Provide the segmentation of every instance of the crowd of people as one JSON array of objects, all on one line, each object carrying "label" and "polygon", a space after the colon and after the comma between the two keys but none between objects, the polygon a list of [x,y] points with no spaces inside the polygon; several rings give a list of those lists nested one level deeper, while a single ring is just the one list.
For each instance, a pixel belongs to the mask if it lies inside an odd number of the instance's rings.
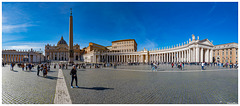
[{"label": "crowd of people", "polygon": [[236,69],[238,68],[238,64],[236,63],[237,64],[230,63],[230,64],[226,62],[227,63],[219,63],[221,62],[213,63],[202,62],[200,63],[189,63],[179,62],[173,63],[175,62],[169,63],[164,62],[166,63],[152,62],[150,63],[151,67],[152,72],[153,71],[157,71],[157,70],[159,66],[159,64],[171,64],[172,69],[173,69],[175,64],[176,68],[181,69],[179,70],[184,70],[184,66],[185,64],[192,65],[200,65],[201,69],[201,70],[205,70],[206,68],[206,66],[218,66],[220,69],[220,67],[231,68],[229,69],[233,68],[237,68]]},{"label": "crowd of people", "polygon": [[[184,66],[185,64],[190,65],[196,65],[201,66],[201,69],[204,70],[206,69],[205,66],[214,66],[230,68],[238,68],[238,64],[226,63],[218,63],[220,62],[214,63],[208,63],[204,62],[200,63],[188,63],[180,62],[176,63],[172,62],[173,63],[166,63],[152,62],[150,63],[151,67],[152,72],[153,71],[157,71],[158,67],[160,67],[159,64],[167,64],[171,65],[172,70],[173,69],[175,64],[176,68],[177,68],[181,70],[184,70]],[[37,66],[37,76],[39,76],[40,72],[42,72],[42,76],[45,77],[47,77],[47,75],[50,70],[50,66],[53,65],[53,68],[56,69],[58,65],[59,69],[68,69],[68,64],[60,63],[45,63],[41,64],[23,63],[19,63],[18,66],[22,68],[22,70],[23,72],[25,68],[26,71],[30,71],[35,67],[33,66]],[[113,66],[113,68],[117,68],[118,65],[123,65],[120,63],[115,63],[117,62],[113,63],[102,63],[104,64],[83,63],[77,64],[79,63],[73,64],[72,70],[71,68],[70,74],[72,78],[71,83],[71,88],[75,88],[73,86],[74,79],[76,83],[76,87],[79,88],[78,86],[77,73],[77,69],[81,69],[81,68],[85,69],[88,65],[89,68],[92,68],[92,66],[95,68],[106,67]],[[11,62],[13,63],[10,63],[10,70],[14,70],[15,63]],[[138,65],[141,63],[127,63],[127,65]],[[3,63],[2,66],[3,66],[7,63]]]}]

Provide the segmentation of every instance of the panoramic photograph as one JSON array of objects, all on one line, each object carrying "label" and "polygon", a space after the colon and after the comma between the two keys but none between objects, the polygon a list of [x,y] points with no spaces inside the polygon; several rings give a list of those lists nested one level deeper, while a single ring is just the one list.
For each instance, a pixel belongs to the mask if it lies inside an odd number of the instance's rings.
[{"label": "panoramic photograph", "polygon": [[2,2],[2,100],[2,104],[238,104],[238,2]]}]

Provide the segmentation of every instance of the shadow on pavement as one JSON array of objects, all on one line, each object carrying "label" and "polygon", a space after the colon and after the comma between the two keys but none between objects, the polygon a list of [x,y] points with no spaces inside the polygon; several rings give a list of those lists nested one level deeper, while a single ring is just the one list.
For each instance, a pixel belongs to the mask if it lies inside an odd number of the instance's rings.
[{"label": "shadow on pavement", "polygon": [[53,80],[62,79],[64,78],[60,78],[51,76],[42,77],[44,76],[38,76],[40,77]]},{"label": "shadow on pavement", "polygon": [[79,87],[79,89],[83,89],[96,90],[114,90],[114,88],[110,88],[100,87],[91,87],[93,88],[85,87]]},{"label": "shadow on pavement", "polygon": [[11,71],[16,72],[17,72],[19,71],[13,70]]},{"label": "shadow on pavement", "polygon": [[55,71],[50,71],[52,70],[48,71],[49,72],[57,72]]},{"label": "shadow on pavement", "polygon": [[31,71],[27,70],[29,71],[24,70],[24,72],[38,72],[36,71]]}]

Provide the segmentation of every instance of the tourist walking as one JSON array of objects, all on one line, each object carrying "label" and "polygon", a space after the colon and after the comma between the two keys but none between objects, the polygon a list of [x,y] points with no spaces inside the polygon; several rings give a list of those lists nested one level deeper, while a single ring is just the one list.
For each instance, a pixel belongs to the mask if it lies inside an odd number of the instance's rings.
[{"label": "tourist walking", "polygon": [[47,67],[47,71],[50,71],[50,64],[48,64]]},{"label": "tourist walking", "polygon": [[202,70],[204,70],[204,67],[205,63],[203,61],[201,65],[202,66]]},{"label": "tourist walking", "polygon": [[15,63],[12,63],[12,72],[14,69]]},{"label": "tourist walking", "polygon": [[154,63],[151,63],[151,69],[152,71],[156,69],[155,68]]},{"label": "tourist walking", "polygon": [[31,63],[28,64],[29,71],[31,71],[32,65],[31,67]]},{"label": "tourist walking", "polygon": [[43,77],[46,77],[47,75],[47,65],[45,63],[45,66],[43,68]]},{"label": "tourist walking", "polygon": [[157,67],[158,68],[156,63],[155,65],[154,63],[155,71],[157,71]]},{"label": "tourist walking", "polygon": [[173,69],[174,66],[174,63],[171,64]]},{"label": "tourist walking", "polygon": [[26,72],[28,68],[28,64],[26,62]]},{"label": "tourist walking", "polygon": [[70,74],[72,77],[71,84],[71,88],[73,88],[73,82],[75,78],[76,86],[78,89],[77,78],[77,71],[75,65],[73,65],[73,69],[72,67]]},{"label": "tourist walking", "polygon": [[184,70],[184,63],[182,63],[182,70]]},{"label": "tourist walking", "polygon": [[10,66],[10,70],[12,70],[13,63],[11,63]]},{"label": "tourist walking", "polygon": [[24,63],[22,63],[21,68],[22,66],[22,71],[24,71]]},{"label": "tourist walking", "polygon": [[39,76],[40,67],[41,66],[37,65],[37,76]]}]

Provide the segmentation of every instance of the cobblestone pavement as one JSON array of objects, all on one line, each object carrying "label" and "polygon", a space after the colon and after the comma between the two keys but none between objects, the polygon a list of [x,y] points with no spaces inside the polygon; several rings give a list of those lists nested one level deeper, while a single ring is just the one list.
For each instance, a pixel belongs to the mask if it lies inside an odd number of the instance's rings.
[{"label": "cobblestone pavement", "polygon": [[[217,71],[190,72],[186,73],[176,72],[146,72],[126,71],[122,71],[118,69],[109,68],[107,69],[78,69],[78,84],[81,88],[70,88],[71,77],[69,74],[71,70],[63,70],[64,75],[72,102],[72,103],[77,104],[98,104],[96,103],[105,104],[116,104],[120,103],[125,104],[177,104],[179,103],[184,104],[196,104],[201,103],[205,104],[232,103],[238,103],[238,73],[236,69],[228,70],[221,69]],[[140,66],[140,67],[148,69],[148,66]],[[131,67],[129,70],[133,69],[130,65],[127,68]],[[75,81],[74,84],[75,87]]]},{"label": "cobblestone pavement", "polygon": [[42,73],[40,70],[40,74],[39,78],[36,74],[37,74],[36,68],[29,72],[24,71],[16,66],[15,65],[14,71],[10,71],[10,68],[8,64],[7,66],[3,67],[2,70],[2,100],[3,104],[49,104],[53,103],[56,86],[57,76],[58,72],[57,69],[53,69],[52,68],[50,72],[48,72],[48,76],[45,78],[42,77]]},{"label": "cobblestone pavement", "polygon": [[[195,70],[194,66],[191,67],[185,66],[189,70],[186,74],[176,68],[176,72],[169,70],[169,66],[162,65],[163,71],[151,72],[149,65],[139,65],[138,67],[134,66],[118,66],[117,69],[110,68],[90,69],[78,69],[78,84],[81,88],[70,88],[71,77],[69,74],[71,69],[63,70],[63,72],[72,103],[77,104],[116,104],[120,103],[125,104],[177,104],[179,103],[184,104],[186,103],[191,104],[205,103],[203,104],[222,103],[238,103],[238,73],[236,69],[219,69],[212,67],[203,72]],[[36,68],[31,72],[27,72],[23,71],[19,68],[15,67],[15,71],[10,71],[8,66],[4,66],[2,72],[2,96],[3,104],[31,104],[36,103],[45,104],[49,104],[53,103],[58,73],[58,68],[48,73],[48,77],[46,78],[36,76]],[[130,71],[132,70],[139,70],[143,72],[135,71]],[[129,70],[129,71],[122,71],[122,69]],[[39,76],[43,76],[41,72]]]}]

